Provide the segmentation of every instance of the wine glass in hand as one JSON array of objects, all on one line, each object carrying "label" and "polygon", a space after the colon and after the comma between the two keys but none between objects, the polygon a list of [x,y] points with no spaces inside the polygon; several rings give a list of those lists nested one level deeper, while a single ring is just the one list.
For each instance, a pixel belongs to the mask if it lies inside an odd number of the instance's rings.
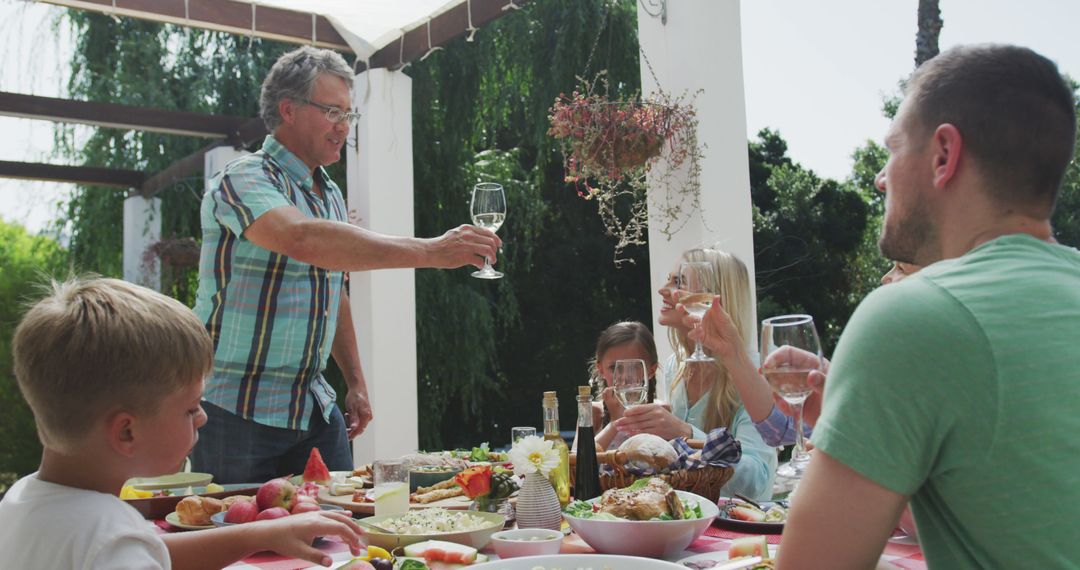
[{"label": "wine glass in hand", "polygon": [[810,371],[823,369],[823,359],[820,342],[812,317],[808,315],[784,315],[763,320],[761,330],[762,372],[774,392],[790,405],[795,414],[796,424],[796,444],[790,461],[779,468],[776,474],[792,479],[800,479],[810,458],[805,447],[802,411],[803,404],[812,391],[809,381]]},{"label": "wine glass in hand", "polygon": [[625,409],[646,402],[648,393],[647,377],[645,361],[638,359],[616,360],[612,378],[616,396]]},{"label": "wine glass in hand", "polygon": [[[503,187],[497,183],[479,183],[474,186],[471,204],[471,212],[473,223],[477,226],[497,232],[505,219],[506,209],[506,202]],[[472,273],[473,277],[485,279],[497,279],[503,277],[503,273],[495,271],[490,264],[490,260],[485,257],[484,268]]]},{"label": "wine glass in hand", "polygon": [[[703,317],[712,304],[716,280],[713,273],[713,265],[708,262],[684,262],[680,266],[678,302],[686,309],[688,313],[699,318]],[[698,340],[693,354],[685,359],[690,362],[710,362],[715,360],[703,352],[702,343]]]}]

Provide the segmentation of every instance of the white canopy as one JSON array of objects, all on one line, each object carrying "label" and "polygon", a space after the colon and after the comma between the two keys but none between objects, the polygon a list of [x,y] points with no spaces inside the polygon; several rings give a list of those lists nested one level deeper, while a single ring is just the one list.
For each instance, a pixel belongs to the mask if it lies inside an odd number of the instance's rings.
[{"label": "white canopy", "polygon": [[259,6],[271,6],[292,11],[312,13],[326,17],[361,60],[367,59],[378,50],[399,39],[405,32],[426,24],[433,18],[469,0],[367,0],[363,1],[349,0],[236,0],[255,5],[256,19]]},{"label": "white canopy", "polygon": [[[462,33],[475,31],[479,26],[518,6],[511,0],[160,0],[150,3],[145,0],[38,0],[45,2],[74,8],[261,37],[282,41],[353,51],[360,61],[369,63],[368,67],[395,67]],[[392,45],[400,41],[400,47]]]}]

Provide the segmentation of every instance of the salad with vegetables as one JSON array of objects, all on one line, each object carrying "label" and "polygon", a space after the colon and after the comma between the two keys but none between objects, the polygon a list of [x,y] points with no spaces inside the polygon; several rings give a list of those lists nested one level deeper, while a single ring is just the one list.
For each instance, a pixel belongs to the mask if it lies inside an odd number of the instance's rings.
[{"label": "salad with vegetables", "polygon": [[640,479],[626,488],[608,490],[601,497],[588,501],[575,500],[563,509],[564,514],[572,517],[597,520],[657,521],[698,519],[704,517],[701,508],[697,501],[684,499],[677,494],[668,483],[659,478]]}]

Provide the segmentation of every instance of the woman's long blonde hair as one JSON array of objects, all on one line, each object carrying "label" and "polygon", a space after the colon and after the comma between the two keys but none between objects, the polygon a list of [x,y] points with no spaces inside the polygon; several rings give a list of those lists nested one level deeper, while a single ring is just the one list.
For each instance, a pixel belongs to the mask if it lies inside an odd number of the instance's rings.
[{"label": "woman's long blonde hair", "polygon": [[[754,338],[756,328],[753,321],[752,300],[748,270],[742,261],[732,254],[721,250],[708,248],[697,248],[686,251],[682,257],[683,261],[695,262],[699,261],[708,262],[712,265],[714,282],[710,285],[710,290],[719,294],[724,308],[730,316],[743,341],[744,346],[749,346],[749,340]],[[710,387],[707,397],[709,398],[703,431],[707,432],[718,427],[731,427],[736,411],[742,402],[723,362],[719,358],[712,364],[718,371],[717,381]],[[677,370],[671,383],[669,397],[680,383],[686,380],[690,371],[685,359],[693,350],[692,343],[674,327],[669,327],[668,336],[676,358]]]}]

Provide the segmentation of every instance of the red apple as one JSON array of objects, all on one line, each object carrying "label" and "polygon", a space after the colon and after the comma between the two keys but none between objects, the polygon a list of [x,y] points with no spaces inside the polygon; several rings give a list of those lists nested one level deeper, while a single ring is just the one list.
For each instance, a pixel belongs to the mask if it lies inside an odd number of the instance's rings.
[{"label": "red apple", "polygon": [[253,501],[241,500],[233,503],[227,511],[224,517],[224,521],[228,523],[246,523],[255,520],[259,512],[258,508]]},{"label": "red apple", "polygon": [[317,503],[305,501],[298,501],[291,511],[291,514],[297,514],[307,512],[312,512],[321,510],[321,507]]},{"label": "red apple", "polygon": [[291,512],[281,507],[271,507],[261,512],[257,515],[256,520],[269,520],[289,516]]},{"label": "red apple", "polygon": [[295,487],[287,480],[283,478],[276,478],[262,485],[257,492],[256,497],[256,502],[260,511],[264,511],[272,507],[280,507],[287,511],[295,505],[296,499]]}]

